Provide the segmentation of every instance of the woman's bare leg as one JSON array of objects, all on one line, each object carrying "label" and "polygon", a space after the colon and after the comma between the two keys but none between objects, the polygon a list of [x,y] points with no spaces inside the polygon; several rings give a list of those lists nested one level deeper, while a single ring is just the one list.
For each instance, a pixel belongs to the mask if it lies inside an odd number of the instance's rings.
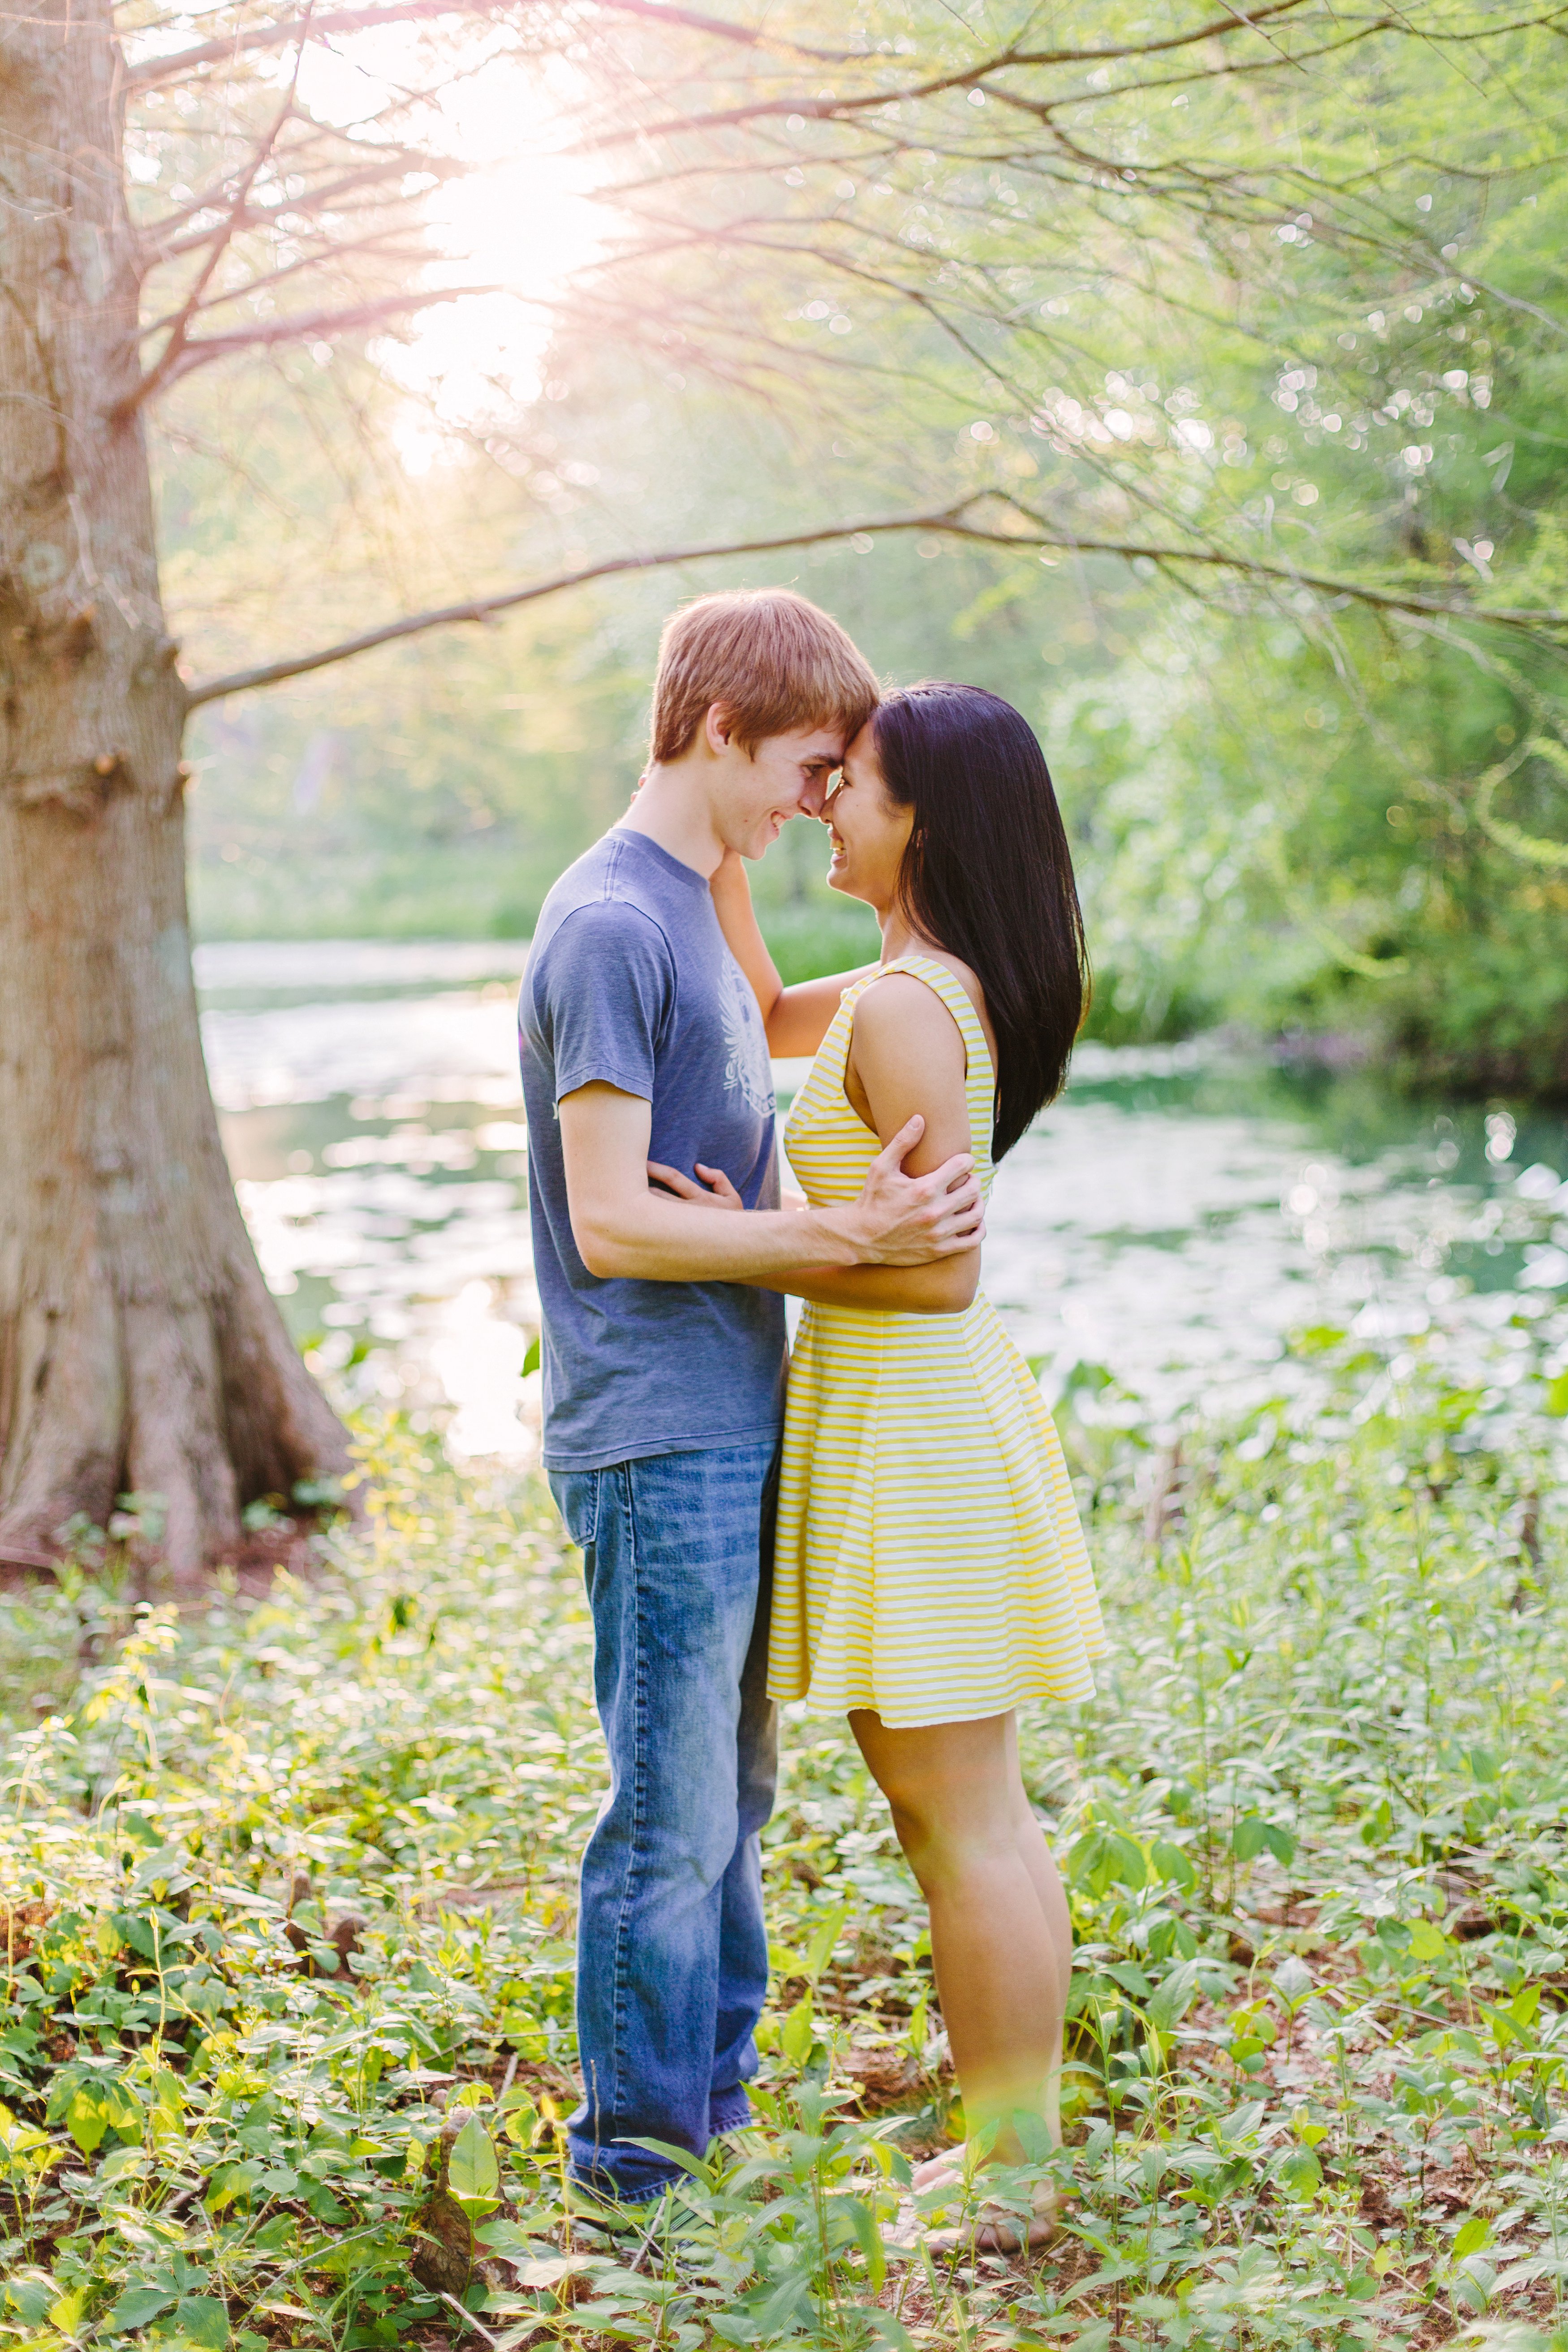
[{"label": "woman's bare leg", "polygon": [[994,2124],[996,2159],[1017,2162],[1023,2153],[1011,2118],[1018,2109],[1041,2116],[1056,2137],[1062,2028],[1071,1948],[1064,1897],[1019,1779],[1015,1724],[1011,1715],[947,1726],[890,1731],[870,1711],[856,1710],[849,1721],[868,1766],[889,1802],[900,1840],[929,1904],[936,1983],[972,2139]]},{"label": "woman's bare leg", "polygon": [[[1045,1837],[1030,1805],[1023,1783],[1018,1756],[1016,1714],[1004,1717],[1016,1804],[1015,1814],[1017,1844],[1042,1907],[1058,1967],[1061,2013],[1065,2017],[1072,1969],[1073,1937],[1068,1903]],[[1056,2063],[1052,2070],[1045,2113],[1054,2145],[1060,2142],[1061,2051],[1058,2038]]]}]

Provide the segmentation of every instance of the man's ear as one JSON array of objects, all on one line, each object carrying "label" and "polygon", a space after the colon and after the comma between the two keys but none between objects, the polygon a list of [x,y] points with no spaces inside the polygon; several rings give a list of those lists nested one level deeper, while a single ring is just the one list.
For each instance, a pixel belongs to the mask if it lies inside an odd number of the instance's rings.
[{"label": "man's ear", "polygon": [[709,751],[715,756],[721,756],[729,750],[733,721],[731,713],[723,704],[716,702],[709,707],[704,719],[704,737]]}]

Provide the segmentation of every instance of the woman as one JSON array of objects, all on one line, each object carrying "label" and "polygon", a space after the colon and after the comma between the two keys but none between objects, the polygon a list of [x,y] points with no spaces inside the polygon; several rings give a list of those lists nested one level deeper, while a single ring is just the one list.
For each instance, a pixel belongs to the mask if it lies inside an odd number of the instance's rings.
[{"label": "woman", "polygon": [[[769,1689],[774,1698],[843,1706],[929,1905],[936,1981],[971,2139],[995,2161],[1019,2162],[1018,2110],[1040,2118],[1058,2139],[1062,2032],[1072,1950],[1068,1904],[1019,1775],[1015,1708],[1036,1698],[1082,1699],[1094,1690],[1089,1661],[1106,1647],[1082,1536],[1055,1429],[1026,1364],[977,1286],[979,1249],[917,1268],[865,1267],[773,1283],[807,1299],[791,1365],[780,1493]],[[1060,1087],[1083,1010],[1087,964],[1068,849],[1045,761],[1026,721],[999,697],[965,686],[929,683],[889,697],[852,743],[823,814],[834,842],[829,883],[876,909],[883,960],[862,972],[784,990],[757,929],[740,859],[728,859],[712,884],[721,925],[761,1003],[773,1054],[816,1055],[784,1129],[790,1161],[814,1205],[856,1196],[875,1152],[916,1111],[926,1120],[910,1173],[970,1150],[983,1179]],[[658,1177],[689,1198],[725,1197],[726,1180],[701,1168],[707,1192],[661,1168]],[[962,2159],[948,2156],[916,2173],[921,2189],[962,2174]],[[1014,2243],[1010,2224],[981,2215],[982,2242]],[[1051,2231],[1043,2208],[1030,2237]]]}]

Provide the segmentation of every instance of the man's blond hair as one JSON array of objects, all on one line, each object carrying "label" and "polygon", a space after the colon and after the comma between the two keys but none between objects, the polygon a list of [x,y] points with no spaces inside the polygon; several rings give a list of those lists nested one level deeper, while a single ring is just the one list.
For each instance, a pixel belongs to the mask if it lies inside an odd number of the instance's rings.
[{"label": "man's blond hair", "polygon": [[658,762],[677,759],[689,750],[709,708],[721,705],[731,738],[751,754],[764,738],[829,726],[849,740],[869,718],[879,699],[879,683],[843,627],[809,601],[787,590],[752,590],[709,594],[672,614],[662,632],[653,698],[651,758]]}]

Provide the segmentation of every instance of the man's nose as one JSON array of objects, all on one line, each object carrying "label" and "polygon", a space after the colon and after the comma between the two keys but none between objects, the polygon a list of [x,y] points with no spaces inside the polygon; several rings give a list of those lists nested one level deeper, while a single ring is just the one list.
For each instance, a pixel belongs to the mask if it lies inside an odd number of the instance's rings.
[{"label": "man's nose", "polygon": [[814,773],[807,781],[800,796],[800,813],[815,818],[821,818],[826,806],[828,790],[828,779],[826,775]]}]

